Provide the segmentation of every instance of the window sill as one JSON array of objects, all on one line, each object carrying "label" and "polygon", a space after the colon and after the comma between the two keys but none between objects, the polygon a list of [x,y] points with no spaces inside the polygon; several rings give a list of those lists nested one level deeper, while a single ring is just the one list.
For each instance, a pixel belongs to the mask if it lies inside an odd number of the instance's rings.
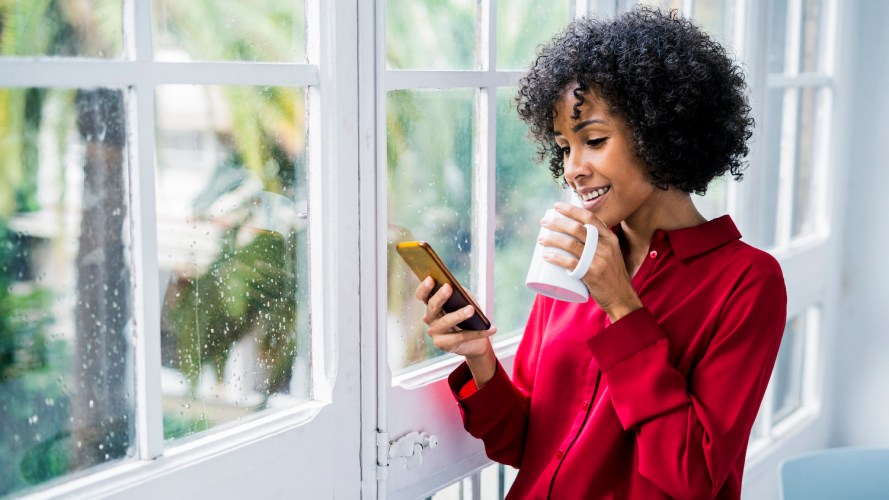
[{"label": "window sill", "polygon": [[232,451],[265,442],[313,420],[329,402],[310,401],[286,410],[280,410],[268,415],[258,416],[245,422],[239,422],[196,436],[193,440],[185,439],[183,443],[166,448],[163,456],[133,459],[116,464],[87,470],[79,474],[61,478],[56,484],[50,483],[45,487],[26,492],[27,496],[39,497],[90,498],[115,497],[141,485],[158,480],[169,474],[227,454]]},{"label": "window sill", "polygon": [[[409,390],[416,389],[446,378],[463,360],[462,356],[452,355],[447,355],[432,360],[428,363],[406,369],[394,375],[392,381],[393,386]],[[512,335],[503,341],[494,343],[495,354],[500,361],[507,360],[515,354],[522,335]]]}]

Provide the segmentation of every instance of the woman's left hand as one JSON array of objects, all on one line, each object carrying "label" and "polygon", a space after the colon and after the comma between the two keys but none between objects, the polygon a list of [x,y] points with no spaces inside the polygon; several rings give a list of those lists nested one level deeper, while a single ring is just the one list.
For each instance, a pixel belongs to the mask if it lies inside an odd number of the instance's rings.
[{"label": "woman's left hand", "polygon": [[582,279],[592,297],[603,311],[609,315],[612,323],[634,310],[642,307],[642,303],[632,286],[617,236],[600,220],[591,213],[583,208],[562,203],[557,203],[554,208],[569,219],[560,218],[540,222],[543,226],[558,233],[551,233],[539,242],[545,246],[559,248],[574,256],[569,257],[556,252],[547,252],[544,256],[545,260],[570,270],[575,268],[583,251],[587,231],[584,225],[591,224],[598,229],[598,242],[593,260]]}]

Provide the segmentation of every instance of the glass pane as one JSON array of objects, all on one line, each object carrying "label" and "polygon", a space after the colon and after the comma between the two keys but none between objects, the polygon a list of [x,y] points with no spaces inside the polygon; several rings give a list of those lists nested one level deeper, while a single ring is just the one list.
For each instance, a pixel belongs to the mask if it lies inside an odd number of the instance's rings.
[{"label": "glass pane", "polygon": [[815,229],[817,207],[816,201],[817,183],[815,164],[816,160],[815,155],[817,150],[816,129],[820,123],[828,123],[821,115],[823,110],[819,109],[817,97],[819,93],[818,89],[812,88],[802,88],[801,93],[798,121],[797,165],[795,171],[795,196],[793,212],[793,221],[792,236],[799,236],[812,233]]},{"label": "glass pane", "polygon": [[654,7],[664,11],[675,10],[680,10],[682,5],[682,0],[623,0],[624,10],[630,10],[636,5],[645,5]]},{"label": "glass pane", "polygon": [[481,486],[481,500],[503,500],[513,483],[517,474],[517,470],[509,466],[494,463],[481,470],[480,474]]},{"label": "glass pane", "polygon": [[769,12],[768,21],[767,46],[767,65],[769,73],[781,74],[785,72],[785,55],[786,47],[785,43],[787,35],[788,0],[769,0],[768,5]]},{"label": "glass pane", "polygon": [[507,493],[515,481],[519,470],[510,466],[502,466],[504,477],[504,491]]},{"label": "glass pane", "polygon": [[793,318],[787,323],[772,377],[774,396],[774,409],[772,423],[776,424],[802,406],[802,380],[804,345],[806,329],[805,312]]},{"label": "glass pane", "polygon": [[120,57],[122,53],[122,0],[82,0],[78,2],[39,1],[31,0],[8,0],[0,3],[0,56],[46,56],[108,58]]},{"label": "glass pane", "polygon": [[735,17],[735,2],[727,0],[696,0],[693,4],[694,16],[695,22],[708,33],[728,49],[732,49],[734,40],[733,34]]},{"label": "glass pane", "polygon": [[387,107],[388,201],[388,300],[389,318],[388,333],[390,366],[395,370],[441,355],[425,333],[426,326],[422,321],[424,306],[413,296],[419,281],[397,255],[393,245],[401,241],[416,240],[428,241],[463,286],[470,287],[470,255],[472,243],[472,177],[474,150],[474,90],[461,89],[442,91],[397,91],[389,93]]},{"label": "glass pane", "polygon": [[824,70],[825,32],[826,25],[825,4],[824,0],[803,0],[802,5],[800,72],[815,72]]},{"label": "glass pane", "polygon": [[388,0],[386,8],[386,55],[387,67],[391,69],[416,69],[437,70],[476,69],[480,67],[477,55],[476,40],[478,2],[474,0]]},{"label": "glass pane", "polygon": [[152,17],[155,58],[164,61],[182,61],[197,60],[220,61],[305,62],[305,11],[304,2],[292,0],[254,0],[248,3],[241,0],[152,0],[153,13]]},{"label": "glass pane", "polygon": [[480,493],[481,500],[503,500],[504,496],[500,479],[501,475],[501,464],[494,463],[481,470],[479,474],[480,486]]},{"label": "glass pane", "polygon": [[566,25],[570,19],[570,2],[566,0],[555,1],[551,0],[497,0],[497,38],[496,43],[497,53],[496,64],[498,69],[527,69],[535,58],[537,47],[547,41]]},{"label": "glass pane", "polygon": [[545,213],[556,201],[563,200],[565,194],[549,172],[548,163],[535,164],[537,147],[527,138],[527,127],[518,117],[513,100],[515,89],[498,89],[497,96],[497,131],[496,212],[494,274],[494,301],[493,322],[497,325],[499,334],[493,339],[498,340],[510,334],[520,333],[525,325],[535,296],[524,284],[540,227],[539,222]]},{"label": "glass pane", "polygon": [[133,318],[128,179],[125,91],[114,89],[0,89],[0,426],[0,497],[69,473],[134,456]]},{"label": "glass pane", "polygon": [[729,177],[720,177],[713,180],[708,187],[706,194],[704,196],[692,195],[695,205],[704,217],[711,220],[727,213],[727,192],[730,175],[728,173]]},{"label": "glass pane", "polygon": [[[764,112],[765,118],[765,131],[766,163],[759,170],[768,179],[763,185],[768,187],[768,190],[762,193],[763,212],[763,240],[759,245],[767,248],[772,246],[776,243],[778,212],[778,202],[780,182],[780,171],[782,151],[782,132],[785,96],[785,90],[781,89],[770,89],[768,92],[766,108]],[[791,89],[786,92],[793,92]]]},{"label": "glass pane", "polygon": [[464,500],[464,492],[471,492],[471,484],[469,478],[458,481],[440,490],[430,497],[428,500]]},{"label": "glass pane", "polygon": [[157,91],[157,215],[162,314],[162,382],[165,438],[172,441],[274,407],[292,405],[309,397],[308,302],[306,221],[296,215],[307,210],[305,155],[305,98],[303,89],[274,87],[198,86],[160,86]]},{"label": "glass pane", "polygon": [[764,417],[765,405],[760,407],[760,411],[758,412],[753,425],[749,439],[751,443],[759,439],[763,438],[767,436],[767,430],[765,426]]}]

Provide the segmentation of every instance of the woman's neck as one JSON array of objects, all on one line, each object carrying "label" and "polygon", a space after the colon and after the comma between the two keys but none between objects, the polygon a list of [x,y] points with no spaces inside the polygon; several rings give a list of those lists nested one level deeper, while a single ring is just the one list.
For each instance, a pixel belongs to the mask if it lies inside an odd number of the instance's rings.
[{"label": "woman's neck", "polygon": [[630,264],[648,253],[653,233],[659,229],[666,231],[699,225],[706,222],[706,218],[701,215],[692,202],[690,194],[671,188],[665,191],[658,191],[654,193],[647,203],[622,222],[622,228],[627,246],[628,267],[638,267]]}]

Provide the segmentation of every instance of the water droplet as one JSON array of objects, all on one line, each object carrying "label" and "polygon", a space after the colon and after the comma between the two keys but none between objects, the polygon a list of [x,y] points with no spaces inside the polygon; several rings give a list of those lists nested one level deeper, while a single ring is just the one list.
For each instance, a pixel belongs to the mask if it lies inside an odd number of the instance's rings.
[{"label": "water droplet", "polygon": [[94,408],[95,405],[94,400],[89,400],[89,408]]}]

